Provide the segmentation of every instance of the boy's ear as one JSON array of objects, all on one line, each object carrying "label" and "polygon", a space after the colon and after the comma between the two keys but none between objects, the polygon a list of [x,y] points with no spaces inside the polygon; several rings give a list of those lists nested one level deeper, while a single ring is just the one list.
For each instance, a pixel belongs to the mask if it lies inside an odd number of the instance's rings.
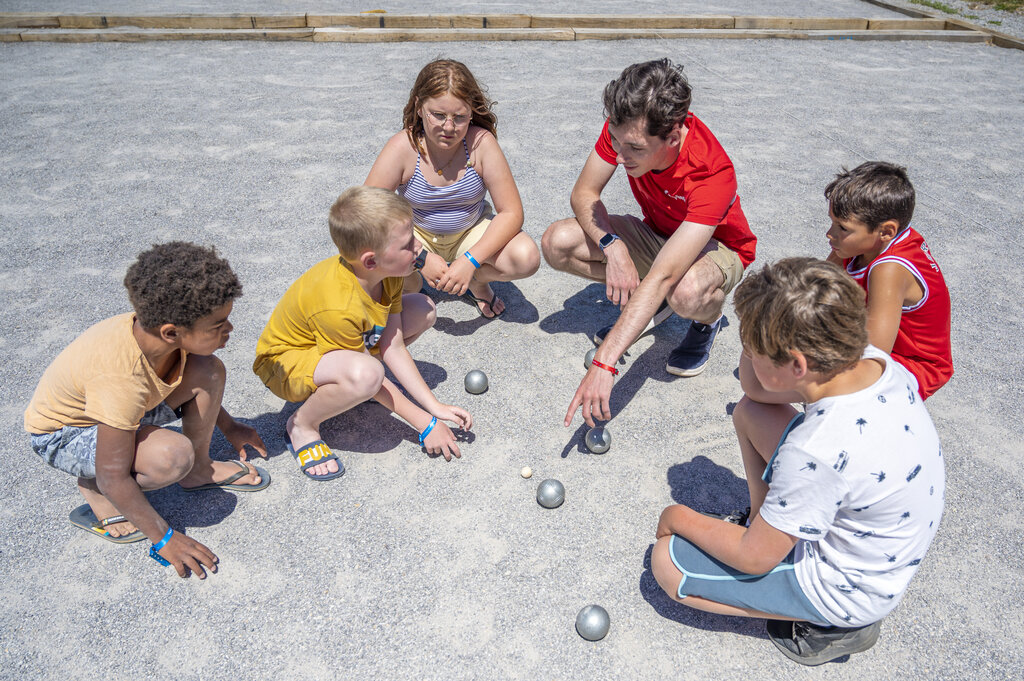
[{"label": "boy's ear", "polygon": [[883,222],[876,231],[882,240],[887,243],[894,239],[899,232],[899,224],[897,220],[891,219]]},{"label": "boy's ear", "polygon": [[377,257],[374,251],[370,250],[366,250],[358,257],[358,261],[365,270],[374,270],[377,266]]},{"label": "boy's ear", "polygon": [[670,131],[666,141],[672,146],[677,147],[681,147],[681,143],[683,138],[682,124],[677,122]]},{"label": "boy's ear", "polygon": [[807,374],[809,370],[807,360],[805,356],[802,352],[795,350],[790,350],[791,360],[791,369],[795,378],[800,379],[804,378]]},{"label": "boy's ear", "polygon": [[169,344],[176,344],[180,339],[180,334],[177,326],[171,323],[167,323],[157,327],[157,335],[165,342]]}]

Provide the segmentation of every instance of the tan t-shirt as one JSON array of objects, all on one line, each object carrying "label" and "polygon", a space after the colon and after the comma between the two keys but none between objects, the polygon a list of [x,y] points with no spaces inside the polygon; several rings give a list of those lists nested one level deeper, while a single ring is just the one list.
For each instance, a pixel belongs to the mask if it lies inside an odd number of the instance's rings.
[{"label": "tan t-shirt", "polygon": [[38,434],[54,432],[66,426],[86,427],[102,423],[121,430],[135,430],[145,413],[159,404],[181,383],[186,357],[185,350],[181,351],[178,374],[172,383],[163,382],[143,354],[132,332],[135,317],[134,313],[126,313],[102,321],[87,329],[57,356],[43,374],[24,416],[24,426],[27,431]]}]

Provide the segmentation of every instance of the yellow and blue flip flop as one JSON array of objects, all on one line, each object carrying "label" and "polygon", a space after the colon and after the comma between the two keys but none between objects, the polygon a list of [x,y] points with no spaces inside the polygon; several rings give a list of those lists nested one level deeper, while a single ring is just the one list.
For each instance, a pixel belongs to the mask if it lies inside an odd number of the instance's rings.
[{"label": "yellow and blue flip flop", "polygon": [[112,516],[99,521],[88,504],[83,504],[70,512],[69,520],[72,524],[97,536],[108,541],[119,544],[135,543],[146,539],[145,535],[140,529],[129,534],[116,537],[112,536],[106,528],[110,525],[127,521],[123,515]]},{"label": "yellow and blue flip flop", "polygon": [[[286,436],[285,442],[288,450],[300,465],[302,471],[308,478],[318,481],[325,481],[332,480],[341,476],[345,473],[345,467],[326,443],[322,440],[315,440],[295,451]],[[339,471],[325,475],[314,475],[308,472],[310,468],[333,459],[338,462]]]},{"label": "yellow and blue flip flop", "polygon": [[241,492],[252,492],[259,491],[266,488],[270,484],[271,480],[270,473],[259,467],[253,466],[262,481],[258,484],[235,484],[236,481],[250,473],[248,466],[243,462],[236,460],[231,460],[227,462],[239,466],[240,470],[222,481],[217,481],[194,487],[187,488],[181,487],[185,492],[192,492],[210,489],[222,489]]}]

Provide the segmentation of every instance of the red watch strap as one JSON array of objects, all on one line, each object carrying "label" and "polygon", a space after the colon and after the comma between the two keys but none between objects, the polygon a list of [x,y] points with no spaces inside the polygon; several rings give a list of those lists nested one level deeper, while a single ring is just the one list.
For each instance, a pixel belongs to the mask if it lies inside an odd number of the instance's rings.
[{"label": "red watch strap", "polygon": [[591,361],[592,365],[606,370],[612,373],[613,376],[617,376],[619,374],[619,370],[617,368],[604,364],[600,362],[595,359]]}]

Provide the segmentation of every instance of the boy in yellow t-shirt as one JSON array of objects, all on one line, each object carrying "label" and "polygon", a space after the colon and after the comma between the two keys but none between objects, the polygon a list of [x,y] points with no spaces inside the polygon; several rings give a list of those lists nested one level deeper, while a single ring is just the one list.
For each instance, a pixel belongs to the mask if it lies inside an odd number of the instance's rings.
[{"label": "boy in yellow t-shirt", "polygon": [[[71,522],[117,544],[149,539],[154,545],[149,554],[163,565],[172,564],[182,578],[191,573],[205,579],[204,567],[215,573],[217,558],[207,547],[181,533],[175,533],[142,494],[178,482],[187,492],[218,487],[239,491],[258,491],[271,483],[268,473],[245,462],[247,444],[266,457],[265,446],[255,430],[234,420],[221,406],[225,383],[225,366],[212,353],[224,346],[233,327],[228,319],[235,298],[241,295],[241,285],[227,262],[210,249],[183,242],[170,242],[143,252],[129,269],[124,280],[134,311],[104,320],[86,330],[56,357],[42,376],[23,419],[34,449],[49,465],[78,477],[79,490],[88,503],[72,511]],[[215,425],[238,452],[242,461],[212,461],[208,452]],[[182,418],[182,433],[159,427]]]},{"label": "boy in yellow t-shirt", "polygon": [[[259,339],[253,370],[277,397],[302,404],[291,416],[286,425],[289,447],[304,473],[314,480],[328,480],[341,476],[345,470],[319,433],[320,423],[372,398],[401,417],[416,429],[428,453],[443,454],[446,460],[462,456],[453,433],[439,418],[468,430],[473,420],[466,410],[437,401],[424,381],[406,347],[435,323],[436,313],[432,301],[421,293],[402,295],[404,279],[418,266],[411,208],[406,200],[384,189],[359,186],[346,190],[331,207],[329,218],[330,233],[340,253],[313,266],[291,285],[274,310]],[[385,377],[384,364],[388,367],[420,407]]]}]

